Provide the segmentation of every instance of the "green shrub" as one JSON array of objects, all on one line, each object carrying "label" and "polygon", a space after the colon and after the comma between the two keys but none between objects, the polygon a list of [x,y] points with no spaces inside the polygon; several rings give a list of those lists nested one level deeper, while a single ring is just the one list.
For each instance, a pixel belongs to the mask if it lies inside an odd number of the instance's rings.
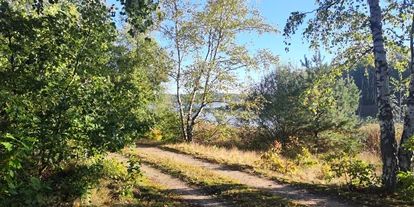
[{"label": "green shrub", "polygon": [[129,198],[133,196],[134,190],[137,184],[138,178],[143,177],[139,169],[140,164],[136,157],[131,156],[128,160],[128,165],[125,164],[127,163],[119,162],[116,158],[103,161],[103,173],[102,178],[110,180],[108,187],[112,190],[114,198],[118,199]]},{"label": "green shrub", "polygon": [[359,93],[358,89],[351,78],[335,77],[332,72],[332,67],[327,65],[320,64],[316,67],[310,67],[305,70],[301,70],[287,66],[282,66],[265,77],[254,89],[252,93],[253,97],[263,97],[264,101],[263,107],[259,112],[259,118],[257,122],[260,128],[267,132],[265,139],[276,139],[283,143],[290,142],[289,137],[294,136],[299,137],[302,141],[313,145],[312,148],[317,149],[326,147],[326,142],[321,142],[320,134],[326,131],[333,131],[342,133],[354,130],[358,123],[358,118],[355,113],[358,107]]},{"label": "green shrub", "polygon": [[398,189],[398,195],[403,199],[409,201],[413,201],[414,199],[414,174],[411,172],[400,172],[398,175],[398,179],[401,185]]},{"label": "green shrub", "polygon": [[360,188],[361,187],[365,187],[378,185],[380,182],[379,178],[376,174],[376,166],[374,165],[355,158],[355,155],[351,155],[344,152],[340,153],[331,154],[325,158],[330,167],[330,171],[333,171],[333,176],[327,176],[328,181],[334,177],[344,177],[347,185]]},{"label": "green shrub", "polygon": [[160,140],[168,142],[174,142],[180,140],[181,136],[180,123],[179,117],[177,111],[175,111],[174,107],[169,95],[160,95],[154,99],[151,103],[151,107],[148,113],[152,123],[152,129],[147,133],[145,137],[149,139],[156,140],[160,141]]},{"label": "green shrub", "polygon": [[294,136],[290,136],[289,138],[289,142],[282,144],[282,146],[281,155],[295,163],[295,165],[302,167],[310,167],[316,164],[317,164],[317,160],[313,159],[311,154],[309,150],[305,145],[305,144],[299,142],[299,138]]},{"label": "green shrub", "polygon": [[293,162],[292,162],[288,159],[284,159],[281,155],[282,149],[282,145],[279,141],[275,141],[271,148],[266,152],[262,154],[261,159],[261,166],[267,169],[273,170],[282,173],[292,173],[296,171],[297,169]]}]

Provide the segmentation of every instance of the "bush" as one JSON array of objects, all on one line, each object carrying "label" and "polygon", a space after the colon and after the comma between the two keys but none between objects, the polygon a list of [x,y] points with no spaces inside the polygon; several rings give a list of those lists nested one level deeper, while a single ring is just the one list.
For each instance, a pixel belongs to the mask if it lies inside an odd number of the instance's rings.
[{"label": "bush", "polygon": [[272,151],[269,151],[264,153],[261,157],[262,162],[260,164],[263,168],[272,170],[277,172],[284,173],[292,173],[296,171],[297,167],[292,162],[287,159],[283,159],[280,155]]},{"label": "bush", "polygon": [[[0,58],[0,175],[0,205],[42,206],[46,200],[63,191],[64,201],[83,193],[90,185],[95,183],[95,176],[100,167],[98,164],[88,165],[71,164],[92,158],[107,151],[119,150],[132,142],[131,137],[144,133],[150,127],[146,122],[147,117],[146,111],[149,101],[154,94],[156,83],[150,83],[149,70],[162,71],[160,67],[155,68],[162,57],[148,48],[160,49],[153,44],[125,44],[117,40],[118,32],[109,18],[109,14],[105,3],[100,1],[91,1],[87,4],[80,4],[81,1],[51,1],[33,6],[33,1],[0,1],[0,41],[19,38],[14,43],[0,47],[0,54],[14,57],[10,59]],[[149,59],[150,52],[154,56],[154,60]],[[134,53],[145,60],[138,60]]]},{"label": "bush", "polygon": [[300,137],[301,141],[313,144],[312,148],[326,147],[326,143],[318,142],[320,139],[320,134],[326,131],[332,131],[342,133],[347,133],[354,130],[357,126],[358,122],[358,118],[355,113],[358,107],[359,93],[358,89],[351,78],[335,78],[331,73],[331,68],[328,66],[321,65],[305,70],[295,70],[289,67],[283,67],[279,68],[268,75],[253,89],[252,97],[260,96],[264,98],[264,105],[259,114],[258,124],[260,128],[267,132],[266,140],[270,138],[284,143],[288,143],[291,136]]},{"label": "bush", "polygon": [[114,198],[122,200],[124,198],[132,197],[134,192],[135,186],[137,184],[138,178],[143,177],[139,169],[140,164],[136,157],[131,156],[128,160],[128,166],[125,165],[126,163],[119,162],[115,157],[115,159],[105,160],[103,163],[103,179],[109,179],[108,186],[112,191]]},{"label": "bush", "polygon": [[398,175],[398,179],[401,185],[398,189],[398,195],[403,199],[409,201],[414,201],[414,174],[411,172],[400,172]]},{"label": "bush", "polygon": [[378,185],[380,182],[379,178],[376,174],[376,166],[374,165],[355,158],[355,155],[351,155],[344,152],[342,153],[338,153],[332,154],[326,157],[326,161],[330,167],[330,171],[333,171],[333,176],[327,176],[328,181],[334,177],[345,177],[346,185],[359,188],[363,187],[374,186]]},{"label": "bush", "polygon": [[153,140],[160,141],[163,137],[162,133],[160,129],[157,129],[151,128],[149,132],[145,133],[146,138],[151,139],[149,140]]},{"label": "bush", "polygon": [[309,150],[304,144],[299,142],[299,138],[297,137],[292,136],[290,137],[289,138],[289,142],[282,145],[281,155],[290,160],[297,166],[300,167],[311,167],[319,162],[317,160],[312,158],[312,155]]},{"label": "bush", "polygon": [[312,158],[312,156],[308,149],[298,143],[298,139],[295,137],[291,137],[291,142],[283,146],[279,141],[275,141],[271,147],[268,151],[262,154],[261,159],[261,166],[265,168],[270,169],[282,173],[292,173],[296,171],[301,167],[311,167],[318,163],[318,161]]},{"label": "bush", "polygon": [[151,139],[160,141],[161,140],[169,142],[173,142],[181,140],[181,135],[182,133],[180,128],[181,124],[179,118],[178,113],[174,110],[173,105],[169,99],[171,97],[168,95],[160,95],[151,103],[151,107],[149,113],[151,119],[152,125],[152,129],[147,133],[145,137]]}]

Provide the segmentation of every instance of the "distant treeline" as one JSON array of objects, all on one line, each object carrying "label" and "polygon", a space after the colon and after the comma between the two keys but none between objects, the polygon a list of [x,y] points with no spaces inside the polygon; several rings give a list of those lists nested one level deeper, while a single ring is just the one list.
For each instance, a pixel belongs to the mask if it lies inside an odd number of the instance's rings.
[{"label": "distant treeline", "polygon": [[[355,67],[347,72],[343,74],[343,77],[352,77],[354,81],[358,88],[361,92],[357,113],[360,117],[365,118],[369,116],[375,118],[377,113],[377,101],[376,99],[377,95],[375,71],[374,67],[364,64],[360,64]],[[233,94],[219,93],[214,93],[212,99],[214,102],[231,103],[235,103],[241,100],[242,96],[239,94],[231,93]],[[406,71],[401,73],[396,69],[391,66],[390,69],[390,77],[395,80],[403,82],[407,80],[408,76],[408,72]],[[403,105],[405,100],[404,94],[402,94],[392,86],[394,85],[392,83],[391,85],[394,101],[396,103],[401,102]],[[175,94],[166,94],[169,100],[173,103],[177,103],[177,98]],[[197,97],[200,99],[202,97]]]},{"label": "distant treeline", "polygon": [[[214,93],[211,100],[213,100],[213,102],[230,103],[234,103],[239,102],[242,98],[241,94],[229,93]],[[172,103],[177,103],[177,98],[176,94],[167,94],[165,95],[169,97],[168,99],[171,100]],[[199,101],[202,98],[199,94],[197,98]],[[183,95],[183,98],[187,98],[186,95]]]},{"label": "distant treeline", "polygon": [[[376,101],[377,94],[376,83],[375,70],[373,66],[369,66],[362,64],[360,64],[355,67],[346,73],[344,73],[344,77],[349,76],[353,78],[355,83],[361,92],[361,96],[359,102],[359,106],[357,112],[358,115],[364,118],[369,116],[375,118],[377,113],[377,99]],[[390,65],[391,91],[394,105],[399,103],[404,104],[405,102],[405,91],[404,84],[407,80],[408,76],[408,71],[400,72],[396,69]],[[403,86],[401,89],[397,89],[394,83],[396,82],[401,82]]]}]

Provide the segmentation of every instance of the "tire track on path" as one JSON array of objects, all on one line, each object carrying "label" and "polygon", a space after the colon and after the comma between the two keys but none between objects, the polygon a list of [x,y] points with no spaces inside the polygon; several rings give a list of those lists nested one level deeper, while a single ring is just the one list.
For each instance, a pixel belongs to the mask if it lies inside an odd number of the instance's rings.
[{"label": "tire track on path", "polygon": [[311,193],[304,189],[298,189],[287,185],[281,184],[271,180],[257,177],[240,171],[234,170],[222,165],[207,162],[194,158],[189,155],[185,155],[163,150],[152,146],[137,145],[136,149],[143,153],[155,155],[161,157],[167,157],[174,160],[188,164],[201,167],[215,172],[221,175],[229,177],[243,184],[256,188],[269,191],[277,195],[290,199],[296,203],[309,206],[347,207],[348,206],[361,206],[349,201],[344,201],[324,195],[316,194]]},{"label": "tire track on path", "polygon": [[[177,178],[167,174],[163,173],[159,170],[144,164],[141,164],[140,170],[152,181],[157,183],[169,190],[179,195],[181,199],[195,206],[206,207],[231,207],[226,203],[218,199],[212,197],[202,190],[196,187],[190,186],[186,183]],[[128,158],[122,155],[114,153],[109,153],[109,157],[115,157],[117,158],[126,165],[127,165]]]}]

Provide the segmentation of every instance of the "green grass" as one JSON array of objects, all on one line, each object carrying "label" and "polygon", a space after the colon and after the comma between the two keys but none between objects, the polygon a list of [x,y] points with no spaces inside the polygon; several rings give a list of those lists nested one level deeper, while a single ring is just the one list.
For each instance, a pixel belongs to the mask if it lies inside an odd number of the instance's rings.
[{"label": "green grass", "polygon": [[150,155],[143,153],[141,153],[136,150],[127,152],[127,153],[139,156],[142,160],[144,162],[152,166],[176,177],[190,184],[195,185],[201,188],[217,198],[221,198],[226,200],[233,201],[236,206],[244,206],[249,207],[253,204],[258,207],[265,206],[301,206],[294,203],[288,199],[274,195],[269,192],[252,188],[249,187],[227,177],[222,176],[214,172],[198,167],[175,161],[175,160],[167,158],[162,158],[152,154]]}]

